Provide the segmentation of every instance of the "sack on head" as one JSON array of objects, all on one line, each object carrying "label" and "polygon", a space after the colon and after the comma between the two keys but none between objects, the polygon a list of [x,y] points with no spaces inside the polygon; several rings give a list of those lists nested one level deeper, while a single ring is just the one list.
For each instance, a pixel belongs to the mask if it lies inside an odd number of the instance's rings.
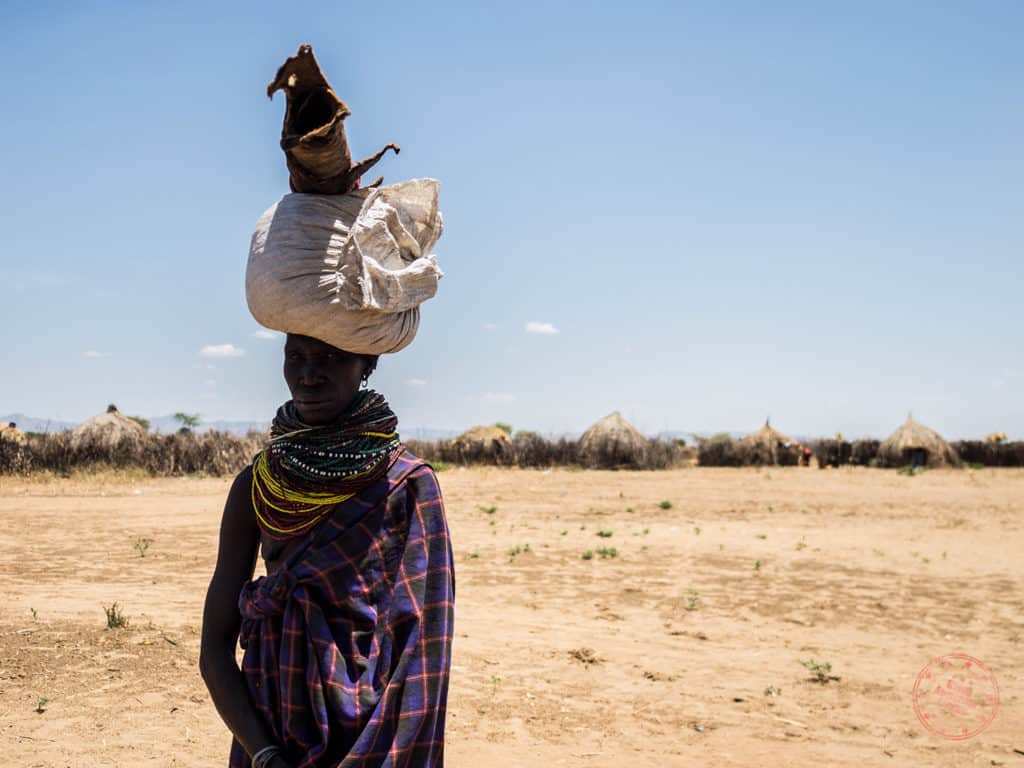
[{"label": "sack on head", "polygon": [[418,328],[420,304],[435,295],[438,281],[443,275],[432,252],[444,226],[438,204],[439,182],[432,179],[416,179],[374,189],[360,190],[341,195],[287,194],[259,218],[252,238],[246,276],[246,295],[250,311],[258,323],[274,330],[310,336],[347,351],[363,354],[393,353],[410,344]]}]

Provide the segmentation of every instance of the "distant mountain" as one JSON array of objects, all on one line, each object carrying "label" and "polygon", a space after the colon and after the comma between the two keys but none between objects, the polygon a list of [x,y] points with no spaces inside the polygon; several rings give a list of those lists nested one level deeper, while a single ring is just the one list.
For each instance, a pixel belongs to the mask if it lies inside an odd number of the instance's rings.
[{"label": "distant mountain", "polygon": [[718,433],[702,432],[668,431],[662,431],[656,435],[657,438],[667,440],[674,440],[680,438],[685,439],[689,445],[695,444],[698,440],[710,437],[719,434],[726,434],[735,439],[743,438],[748,432],[722,432]]},{"label": "distant mountain", "polygon": [[680,439],[684,439],[689,444],[696,442],[695,437],[695,433],[684,431],[662,431],[653,436],[657,439],[669,441]]},{"label": "distant mountain", "polygon": [[0,424],[6,424],[14,422],[20,430],[27,432],[46,433],[58,433],[74,427],[78,423],[29,416],[19,413],[15,413],[0,417]]},{"label": "distant mountain", "polygon": [[[270,421],[237,421],[219,420],[210,422],[202,421],[194,431],[198,433],[214,430],[237,435],[243,435],[250,431],[257,431],[262,432],[270,429]],[[171,415],[149,418],[151,432],[157,432],[165,434],[176,432],[181,426],[180,422]]]},{"label": "distant mountain", "polygon": [[459,432],[455,430],[420,427],[414,427],[404,428],[399,423],[399,434],[403,440],[412,440],[429,441],[446,440],[458,436]]},{"label": "distant mountain", "polygon": [[[79,423],[28,416],[17,413],[0,417],[0,423],[5,424],[14,421],[22,431],[55,433],[74,428]],[[267,431],[270,427],[269,421],[239,421],[220,420],[202,423],[194,430],[199,433],[214,430],[242,436],[250,431]],[[399,433],[403,439],[427,441],[447,440],[458,436],[463,430],[423,427],[403,427],[399,423]],[[171,415],[149,417],[150,431],[168,434],[175,432],[180,428],[180,423]],[[690,446],[697,442],[696,437],[708,438],[714,433],[667,430],[656,433],[655,438],[666,440],[685,439]],[[543,433],[543,437],[552,440],[563,438],[572,440],[579,439],[580,435],[572,433]],[[734,438],[743,437],[747,432],[727,432]],[[794,439],[805,442],[811,439],[793,435]]]},{"label": "distant mountain", "polygon": [[[21,431],[43,433],[57,433],[74,428],[79,422],[73,422],[29,416],[19,413],[0,416],[0,423],[5,424],[14,422]],[[269,431],[270,422],[220,420],[202,423],[194,430],[199,433],[214,430],[239,435],[243,435],[250,431]],[[149,418],[151,432],[167,434],[175,432],[180,428],[180,424],[172,415]]]}]

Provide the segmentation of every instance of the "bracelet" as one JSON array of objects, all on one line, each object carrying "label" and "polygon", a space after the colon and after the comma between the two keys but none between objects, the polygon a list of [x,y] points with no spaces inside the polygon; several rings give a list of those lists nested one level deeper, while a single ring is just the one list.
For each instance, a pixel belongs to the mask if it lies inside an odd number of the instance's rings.
[{"label": "bracelet", "polygon": [[282,750],[278,746],[272,745],[263,748],[255,753],[252,757],[251,762],[252,768],[265,768],[273,758],[281,754]]}]

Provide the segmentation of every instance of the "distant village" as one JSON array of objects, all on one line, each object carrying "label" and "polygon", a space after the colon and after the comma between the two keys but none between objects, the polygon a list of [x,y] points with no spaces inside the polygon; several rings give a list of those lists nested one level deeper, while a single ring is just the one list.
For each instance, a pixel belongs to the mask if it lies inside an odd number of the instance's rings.
[{"label": "distant village", "polygon": [[[530,431],[515,431],[508,424],[478,425],[452,438],[406,439],[406,445],[415,454],[440,467],[476,464],[528,468],[564,467],[656,470],[690,466],[738,467],[751,466],[835,467],[854,466],[901,469],[911,472],[927,469],[966,467],[1024,467],[1024,442],[1010,442],[1004,433],[992,433],[984,439],[947,442],[941,435],[909,416],[886,440],[846,440],[843,435],[803,441],[791,438],[767,422],[760,428],[740,437],[726,433],[686,438],[646,437],[617,411],[597,421],[579,437],[546,437]],[[106,467],[139,469],[160,477],[187,474],[230,475],[242,470],[269,439],[268,426],[235,422],[200,425],[198,414],[178,413],[156,425],[143,418],[125,416],[112,403],[104,412],[72,427],[35,431],[13,420],[0,423],[0,474],[22,474],[45,471],[60,473]]]}]

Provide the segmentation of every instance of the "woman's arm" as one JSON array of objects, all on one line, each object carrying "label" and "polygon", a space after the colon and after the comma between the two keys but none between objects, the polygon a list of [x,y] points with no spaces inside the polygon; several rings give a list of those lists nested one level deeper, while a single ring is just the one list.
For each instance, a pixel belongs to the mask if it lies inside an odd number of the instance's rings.
[{"label": "woman's arm", "polygon": [[236,477],[229,493],[223,514],[216,567],[205,599],[200,658],[200,670],[218,712],[231,732],[250,755],[274,743],[273,738],[250,699],[244,677],[236,661],[236,648],[241,622],[238,599],[242,587],[252,577],[260,538],[251,499],[252,470],[250,466]]}]

